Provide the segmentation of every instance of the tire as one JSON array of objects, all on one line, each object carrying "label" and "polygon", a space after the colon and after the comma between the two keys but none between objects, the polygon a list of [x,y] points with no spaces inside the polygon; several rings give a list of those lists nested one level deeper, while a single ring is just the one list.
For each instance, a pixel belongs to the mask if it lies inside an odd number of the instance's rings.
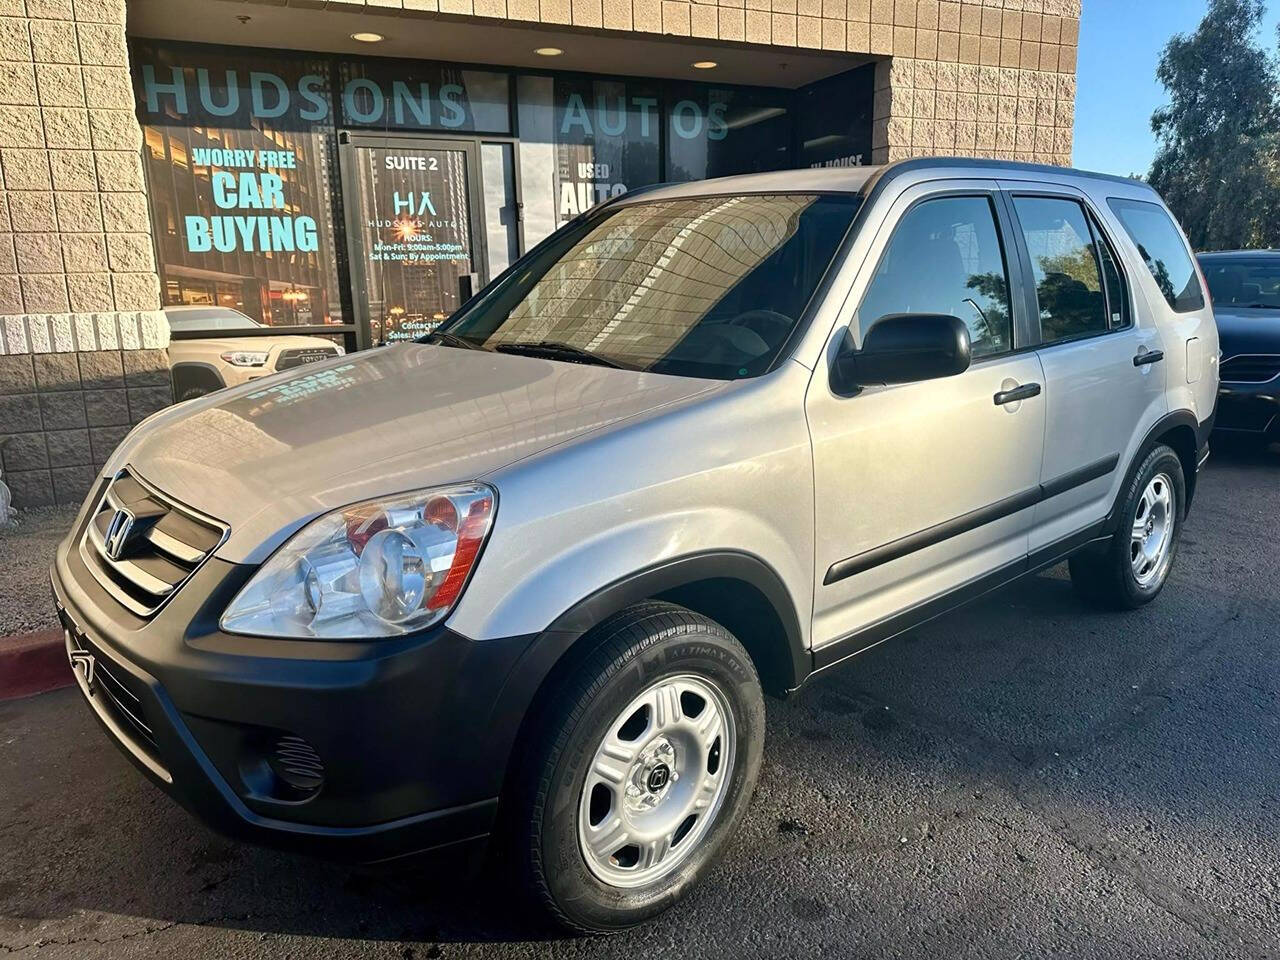
[{"label": "tire", "polygon": [[208,388],[200,386],[193,386],[184,390],[178,398],[179,403],[180,402],[204,396],[213,391]]},{"label": "tire", "polygon": [[[667,910],[711,870],[744,815],[758,775],[763,749],[765,720],[761,686],[750,656],[730,633],[714,621],[671,603],[643,602],[605,620],[583,641],[589,650],[541,700],[523,744],[527,761],[517,775],[513,830],[526,887],[539,911],[565,929],[578,933],[614,931],[632,926]],[[667,838],[652,844],[627,832],[647,830]],[[607,735],[614,753],[601,753]],[[609,767],[610,780],[599,773]]]},{"label": "tire", "polygon": [[[1185,480],[1180,459],[1170,447],[1160,443],[1149,451],[1132,475],[1121,496],[1116,530],[1111,539],[1105,543],[1073,555],[1069,561],[1070,578],[1080,596],[1095,605],[1118,610],[1135,609],[1155,599],[1163,588],[1176,557],[1186,503]],[[1140,526],[1145,532],[1142,540],[1135,539]]]}]

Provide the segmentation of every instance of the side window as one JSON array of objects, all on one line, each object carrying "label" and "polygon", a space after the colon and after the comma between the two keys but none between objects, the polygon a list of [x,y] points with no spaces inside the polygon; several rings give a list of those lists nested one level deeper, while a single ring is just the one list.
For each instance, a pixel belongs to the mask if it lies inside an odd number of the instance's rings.
[{"label": "side window", "polygon": [[1049,343],[1107,331],[1109,327],[1106,300],[1092,233],[1080,203],[1067,199],[1021,196],[1013,200],[1031,261],[1038,301],[1043,342]]},{"label": "side window", "polygon": [[1179,232],[1165,209],[1157,203],[1111,198],[1108,203],[1135,244],[1164,297],[1172,309],[1180,313],[1202,309],[1205,304],[1203,293],[1191,256]]},{"label": "side window", "polygon": [[1102,267],[1102,274],[1105,287],[1111,329],[1127,327],[1131,322],[1131,317],[1128,293],[1123,276],[1118,266],[1118,259],[1095,218],[1090,214],[1089,223],[1093,233],[1094,242]]},{"label": "side window", "polygon": [[989,356],[1012,349],[1012,328],[1008,276],[1004,254],[990,197],[943,197],[914,206],[897,225],[860,307],[859,321],[864,334],[883,316],[904,313],[950,314],[963,320],[970,330],[973,357]]}]

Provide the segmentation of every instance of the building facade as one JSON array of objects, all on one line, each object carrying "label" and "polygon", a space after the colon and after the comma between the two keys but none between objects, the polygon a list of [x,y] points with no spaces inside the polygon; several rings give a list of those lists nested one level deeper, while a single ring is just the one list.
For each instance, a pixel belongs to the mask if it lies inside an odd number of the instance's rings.
[{"label": "building facade", "polygon": [[232,309],[257,324],[326,337],[352,349],[419,335],[558,226],[608,197],[656,183],[798,167],[882,163],[918,154],[957,154],[1067,164],[1071,157],[1079,0],[241,0],[0,0],[0,162],[4,179],[0,243],[0,465],[19,505],[76,501],[124,430],[171,400],[166,306]]}]

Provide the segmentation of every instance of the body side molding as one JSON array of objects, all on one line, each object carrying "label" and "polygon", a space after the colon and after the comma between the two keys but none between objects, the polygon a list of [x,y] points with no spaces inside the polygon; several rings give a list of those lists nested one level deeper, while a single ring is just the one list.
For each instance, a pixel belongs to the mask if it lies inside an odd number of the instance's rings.
[{"label": "body side molding", "polygon": [[1114,454],[1088,465],[989,505],[833,564],[824,576],[823,585],[829,585],[864,571],[907,555],[1016,513],[1089,482],[1110,475],[1119,464],[1119,454]]}]

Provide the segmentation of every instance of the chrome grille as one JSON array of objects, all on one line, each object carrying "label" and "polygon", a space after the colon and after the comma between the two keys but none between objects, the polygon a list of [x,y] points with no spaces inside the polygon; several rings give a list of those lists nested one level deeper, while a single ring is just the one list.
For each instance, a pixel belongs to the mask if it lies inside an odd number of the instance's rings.
[{"label": "chrome grille", "polygon": [[1223,361],[1220,367],[1220,379],[1225,382],[1244,383],[1265,383],[1280,376],[1280,355],[1238,355]]},{"label": "chrome grille", "polygon": [[88,524],[80,548],[84,562],[97,581],[124,607],[140,617],[150,617],[221,543],[228,528],[168,499],[142,482],[136,475],[125,469],[107,487]]}]

